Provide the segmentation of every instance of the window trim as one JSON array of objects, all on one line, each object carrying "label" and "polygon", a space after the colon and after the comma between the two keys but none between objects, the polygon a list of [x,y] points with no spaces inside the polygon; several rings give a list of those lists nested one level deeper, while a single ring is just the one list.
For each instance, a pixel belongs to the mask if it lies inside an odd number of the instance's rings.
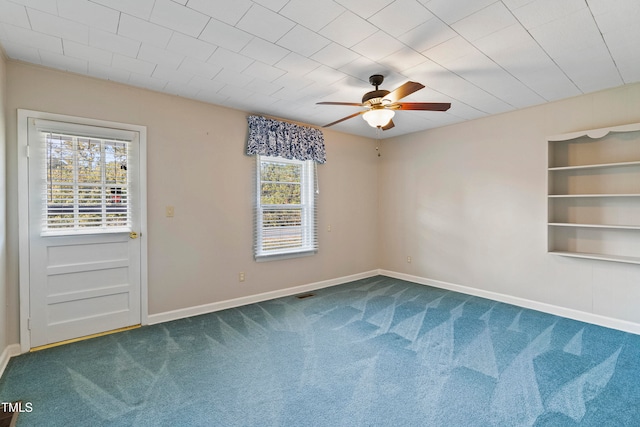
[{"label": "window trim", "polygon": [[[255,175],[255,203],[254,214],[255,218],[254,233],[254,258],[257,262],[294,258],[315,255],[318,251],[317,220],[317,192],[315,182],[316,164],[311,160],[299,160],[273,156],[256,155]],[[302,210],[302,245],[298,247],[267,251],[262,250],[263,238],[263,218],[264,206],[300,206]],[[277,163],[302,165],[300,184],[301,188],[301,205],[262,205],[261,200],[261,189],[262,185],[261,172],[261,164],[265,161]]]}]

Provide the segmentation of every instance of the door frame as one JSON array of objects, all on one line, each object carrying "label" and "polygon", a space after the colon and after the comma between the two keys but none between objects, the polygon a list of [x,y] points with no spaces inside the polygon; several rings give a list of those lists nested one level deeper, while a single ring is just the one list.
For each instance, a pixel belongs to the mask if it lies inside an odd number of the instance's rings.
[{"label": "door frame", "polygon": [[146,150],[147,134],[147,127],[143,126],[67,115],[50,113],[23,109],[18,109],[17,114],[18,206],[19,259],[20,335],[20,343],[21,353],[27,353],[31,348],[31,341],[29,324],[30,314],[30,290],[29,211],[28,126],[28,119],[32,118],[72,123],[93,126],[130,130],[139,133],[140,185],[139,203],[140,209],[140,319],[142,325],[148,324],[148,268],[147,237],[147,173],[146,166],[147,154]]}]

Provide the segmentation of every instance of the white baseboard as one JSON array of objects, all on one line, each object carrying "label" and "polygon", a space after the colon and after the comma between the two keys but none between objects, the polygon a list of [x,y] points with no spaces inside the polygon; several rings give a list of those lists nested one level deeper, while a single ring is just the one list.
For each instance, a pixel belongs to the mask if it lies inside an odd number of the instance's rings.
[{"label": "white baseboard", "polygon": [[17,356],[21,353],[19,344],[14,344],[7,346],[4,350],[0,355],[0,378],[3,374],[11,357]]},{"label": "white baseboard", "polygon": [[379,270],[379,274],[390,277],[408,281],[415,283],[448,290],[510,304],[517,306],[576,320],[601,326],[635,334],[640,334],[640,324],[636,323],[572,309],[494,292],[469,287],[407,274],[384,270]]},{"label": "white baseboard", "polygon": [[213,312],[236,307],[293,295],[347,283],[353,281],[375,276],[380,274],[379,269],[370,271],[328,280],[259,294],[228,300],[186,308],[155,314],[148,315],[148,324],[151,325]]}]

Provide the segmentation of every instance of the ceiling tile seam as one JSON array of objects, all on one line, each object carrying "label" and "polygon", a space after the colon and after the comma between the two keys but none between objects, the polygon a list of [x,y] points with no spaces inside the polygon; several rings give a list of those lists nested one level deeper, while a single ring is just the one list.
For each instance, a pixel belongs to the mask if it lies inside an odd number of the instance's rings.
[{"label": "ceiling tile seam", "polygon": [[156,70],[158,66],[158,64],[155,64],[154,68],[153,69],[149,75],[149,77],[152,77]]},{"label": "ceiling tile seam", "polygon": [[[99,5],[112,10],[122,13],[122,11],[118,9],[112,7],[101,3],[99,3],[93,0],[87,0],[91,3],[95,5]],[[57,1],[56,3],[56,8],[57,6]],[[142,19],[141,17],[140,19]]]},{"label": "ceiling tile seam", "polygon": [[585,0],[587,7],[595,25],[599,33],[603,43],[606,48],[610,58],[614,65],[621,82],[625,83],[625,80],[622,75],[619,68],[601,29],[589,4],[589,0]]},{"label": "ceiling tile seam", "polygon": [[[488,55],[483,51],[475,47],[475,45],[451,26],[449,26],[453,32],[454,32],[461,38],[470,44],[475,48],[490,61],[525,87],[530,90],[541,98],[547,100],[546,98],[537,92],[522,81]],[[486,93],[498,99],[516,110],[518,107],[503,99],[494,94],[488,92],[473,82],[463,76],[432,59],[427,58],[437,64],[449,72],[457,76]],[[497,3],[496,1],[478,10],[478,11],[483,10]],[[462,18],[455,22],[458,22],[474,14],[472,13]],[[435,17],[445,25],[448,25],[437,16]],[[488,112],[480,110],[476,108],[476,110],[489,114]],[[432,47],[438,46],[447,41],[445,41]],[[504,4],[502,0],[498,0]],[[512,13],[510,9],[508,13]]]},{"label": "ceiling tile seam", "polygon": [[[33,28],[29,29],[28,30],[34,33],[46,36],[55,39],[59,39],[61,45],[62,43],[63,38],[59,36],[52,35],[48,33],[45,33],[32,29]],[[37,49],[38,51],[43,50],[47,51],[45,50],[47,49],[42,49],[38,47],[33,46],[33,48]],[[13,42],[20,45],[24,45],[22,42]],[[15,27],[19,28],[23,28],[19,27],[15,26]],[[7,24],[10,25],[12,24]]]},{"label": "ceiling tile seam", "polygon": [[[542,51],[552,62],[562,74],[566,76],[573,86],[577,89],[579,93],[584,93],[580,87],[577,84],[545,49],[531,33],[529,28],[526,28],[524,24],[521,21],[514,13],[512,9],[508,7],[508,5],[504,3],[504,0],[500,0],[507,9],[509,11],[516,21]],[[544,99],[547,101],[550,101],[544,97],[540,95]]]},{"label": "ceiling tile seam", "polygon": [[[197,40],[203,43],[205,43],[215,48],[212,52],[204,61],[205,62],[206,62],[210,59],[220,46],[216,45],[215,45],[204,40],[198,38],[193,40]],[[170,45],[173,38],[176,34],[179,34],[186,37],[192,38],[194,38],[178,31],[173,30],[169,30],[173,32],[167,43],[167,47],[168,46]],[[183,65],[182,64],[187,57],[187,55],[183,55],[184,57],[181,61],[179,65]],[[162,27],[165,28],[167,27]],[[132,40],[134,39],[129,39]]]},{"label": "ceiling tile seam", "polygon": [[[467,42],[472,46],[480,53],[499,68],[532,92],[539,96],[543,100],[548,101],[547,99],[531,87],[522,81],[488,55],[483,51],[475,46],[473,42],[469,40],[461,34],[454,28],[450,25],[450,29],[461,38]],[[518,107],[492,93],[487,92],[486,90],[475,83],[469,80],[455,71],[450,69],[444,65],[439,63],[431,58],[427,58],[429,59],[449,72],[459,77],[477,88],[503,102],[513,108],[518,110]],[[501,3],[506,7],[506,6],[502,0],[498,0],[482,8],[477,11],[466,16],[455,22],[457,22],[470,16],[493,5],[499,1]],[[486,35],[487,36],[501,30],[497,30]],[[442,23],[446,25],[446,23],[436,16]],[[433,47],[438,46],[447,42],[445,41]],[[514,14],[507,8],[512,15]]]},{"label": "ceiling tile seam", "polygon": [[[383,10],[391,6],[396,0],[392,0],[389,4],[383,6],[379,9],[371,13],[367,18],[361,17],[369,22],[369,18],[370,18],[381,12]],[[420,2],[418,2],[420,6],[424,7],[426,10],[426,7]],[[351,10],[346,7],[347,6],[342,6],[346,8],[344,9]],[[355,14],[359,16],[361,15]],[[354,11],[351,12],[355,13]]]},{"label": "ceiling tile seam", "polygon": [[[138,19],[147,22],[152,25],[171,31],[173,38],[173,34],[178,33],[186,37],[192,38],[208,44],[217,48],[219,46],[209,43],[209,42],[199,38],[202,34],[202,33],[206,28],[211,19],[215,19],[210,17],[197,37],[195,37],[184,32],[174,29],[153,21],[144,19],[128,14],[124,12],[120,12],[135,19]],[[108,32],[117,35],[142,44],[142,41],[125,36],[118,33],[114,33]],[[171,38],[164,47],[165,48],[170,44]]]},{"label": "ceiling tile seam", "polygon": [[[379,61],[395,54],[402,50],[401,48],[378,60],[374,60],[367,58],[362,54],[357,52],[350,47],[331,39],[326,39],[333,43],[351,52],[352,52],[360,58],[370,59],[375,65],[380,65]],[[405,47],[426,59],[429,60],[423,53],[416,50],[412,47],[401,41],[381,28],[377,27],[367,19],[361,18],[378,29],[376,32],[381,32],[396,40]],[[339,68],[327,67],[337,72],[346,74],[348,76],[357,77],[359,76],[354,76],[340,69],[344,67],[344,65]],[[319,35],[320,31],[332,23],[345,13],[351,10],[347,9],[344,12],[319,30],[317,32]],[[309,58],[322,50],[323,48],[308,56]],[[356,46],[363,41],[367,39],[365,38],[352,46]],[[418,27],[420,25],[417,25],[404,33],[408,32]],[[359,59],[357,58],[345,65],[351,64]],[[301,24],[297,24],[312,31],[314,31]],[[404,76],[403,72],[397,71],[397,73]]]},{"label": "ceiling tile seam", "polygon": [[[424,86],[429,89],[444,96],[454,102],[452,104],[455,102],[482,113],[486,115],[492,115],[489,113],[471,105],[453,96],[447,94],[441,91],[435,89],[427,85]],[[459,116],[449,110],[445,113],[450,115],[464,120],[464,118]]]},{"label": "ceiling tile seam", "polygon": [[119,29],[121,21],[122,16],[122,12],[120,10],[118,17],[118,23],[116,27],[116,32],[114,33],[119,34]]},{"label": "ceiling tile seam", "polygon": [[[301,24],[297,24],[326,38],[321,32],[330,25],[332,24],[345,14],[347,13],[351,13],[360,18],[364,21],[374,26],[377,30],[381,30],[379,28],[364,18],[349,9],[345,7],[343,12],[338,15],[324,26],[318,29],[317,31],[309,28]],[[351,46],[347,46],[333,39],[328,39],[332,42],[347,49],[360,56],[364,56],[352,50],[351,48],[361,42],[363,41],[361,40]],[[343,7],[345,6],[339,5]]]},{"label": "ceiling tile seam", "polygon": [[[105,31],[105,32],[116,35],[123,38],[136,42],[140,44],[136,53],[136,60],[140,52],[142,41],[138,40],[119,34],[119,27],[122,13],[121,11],[118,21],[118,25],[115,33],[109,31]],[[35,10],[25,6],[26,15],[30,26],[30,30],[36,33],[58,38],[62,41],[62,40],[66,40],[62,37],[54,36],[48,33],[41,32],[33,28],[31,21],[31,17],[28,12],[30,10]],[[147,21],[148,22],[171,31],[173,33],[178,32],[183,35],[188,36],[188,35],[161,25]],[[82,44],[88,46],[86,47],[91,47],[90,43],[86,44],[82,43]],[[69,20],[71,22],[75,22],[81,23],[77,21]],[[41,12],[46,14],[48,12]],[[61,19],[67,19],[66,17]],[[59,16],[57,15],[51,15],[54,16]],[[126,15],[133,16],[128,14]]]},{"label": "ceiling tile seam", "polygon": [[[367,22],[374,26],[380,31],[384,32],[384,33],[406,45],[407,47],[412,48],[401,41],[400,38],[401,37],[419,27],[419,26],[424,24],[433,18],[429,18],[428,20],[414,26],[408,29],[404,32],[396,36],[390,34],[386,31],[374,23],[370,21],[370,18],[374,16],[381,11],[391,6],[397,0],[393,0],[392,2],[385,6],[381,9],[374,13],[368,18],[362,18]],[[430,10],[423,4],[419,2],[419,5],[432,15],[435,18],[438,18],[438,16]],[[417,51],[416,51],[418,53],[422,53]]]},{"label": "ceiling tile seam", "polygon": [[[210,19],[215,19],[218,20],[218,19],[204,12],[193,8],[189,6],[189,2],[182,7],[184,7],[194,11],[210,17]],[[226,24],[233,26],[233,27],[238,29],[237,24],[246,16],[248,12],[251,8],[251,5],[239,18],[235,23],[231,24]],[[206,29],[206,27],[210,21],[211,20],[209,20],[205,26]],[[252,3],[254,3],[253,0]]]},{"label": "ceiling tile seam", "polygon": [[[198,34],[195,38],[199,40],[201,40],[200,38],[207,27],[213,18],[209,16],[209,18],[206,23]],[[207,14],[206,16],[208,16]]]},{"label": "ceiling tile seam", "polygon": [[472,15],[481,10],[483,10],[496,3],[500,1],[504,4],[502,0],[496,0],[491,3],[490,3],[483,7],[466,15],[455,21],[450,23],[450,24],[445,22],[434,12],[425,5],[423,3],[423,7],[424,7],[437,18],[445,25],[449,27],[452,27],[452,25]]},{"label": "ceiling tile seam", "polygon": [[[187,58],[187,56],[185,55],[181,55],[184,57],[179,61],[181,62],[177,65],[176,70],[178,70],[182,65]],[[212,52],[212,54],[209,58],[214,54]],[[217,50],[217,48],[213,51]],[[155,68],[154,71],[155,73]],[[158,63],[157,65],[159,65]],[[156,67],[157,69],[157,66]]]},{"label": "ceiling tile seam", "polygon": [[[139,45],[138,43],[138,47],[135,58],[141,60],[137,57],[139,57],[141,49],[142,49],[143,42],[140,41]],[[154,70],[155,72],[155,68],[154,66]],[[157,68],[157,63],[156,66]]]},{"label": "ceiling tile seam", "polygon": [[[264,42],[281,48],[289,52],[276,62],[276,64],[290,54],[294,52],[289,49],[279,45],[275,43],[253,34],[247,33],[253,37],[251,41],[245,45],[245,47],[255,39],[263,40]],[[259,62],[263,64],[268,65],[275,67],[275,64],[271,65],[263,62],[257,59],[244,54],[241,52],[245,49],[243,47],[239,52],[235,52],[240,55],[248,58],[255,62]],[[245,69],[250,67],[251,65],[250,63]],[[288,71],[280,69],[286,73]],[[239,29],[241,31],[245,31],[240,29]]]},{"label": "ceiling tile seam", "polygon": [[[24,10],[25,8],[25,13],[27,17],[28,23],[29,21],[29,26],[32,31],[36,31],[33,29],[33,25],[31,21],[31,17],[29,13],[29,8],[23,5]],[[57,4],[56,5],[57,7]]]},{"label": "ceiling tile seam", "polygon": [[[276,45],[288,50],[291,52],[294,52],[289,49],[279,43],[283,38],[284,38],[298,26],[305,28],[307,28],[301,24],[295,23],[295,25],[278,39],[274,42],[272,42]],[[332,41],[323,36],[319,34],[317,34],[330,42],[308,55],[301,55],[311,60],[311,57],[323,49],[331,43]]]},{"label": "ceiling tile seam", "polygon": [[[474,86],[483,92],[499,100],[512,108],[517,109],[517,107],[491,93],[488,92],[483,88],[465,78],[454,71],[441,64],[435,60],[426,56],[423,52],[419,52],[409,46],[408,47],[424,57],[427,60],[431,61],[451,73],[462,79],[468,83]],[[475,48],[481,53],[500,68],[515,79],[520,81],[508,71],[479,49]],[[457,35],[475,47],[476,46],[464,37],[457,31],[451,27],[450,27]],[[437,15],[429,10],[434,16],[437,19],[444,25],[448,25]],[[545,98],[523,83],[523,85],[538,95],[543,99]],[[490,113],[474,107],[471,107],[486,114],[490,114]],[[432,48],[447,42],[446,40],[431,47]],[[450,98],[455,99],[450,95],[440,92],[438,92]],[[486,8],[497,2],[503,0],[498,0],[484,7]],[[471,13],[464,18],[472,15]],[[434,90],[433,88],[429,87],[429,89]],[[483,8],[478,10],[483,10]],[[405,75],[400,73],[398,74]]]},{"label": "ceiling tile seam", "polygon": [[[399,40],[399,37],[416,28],[423,24],[420,24],[415,26],[400,35],[400,36],[396,37],[390,34],[386,31],[369,21],[369,18],[364,18],[356,14],[356,16],[361,18],[368,23],[372,25],[377,29],[376,33],[381,32],[396,40],[405,47],[411,50],[421,56],[427,60],[431,59],[427,57],[422,53],[414,49],[414,48]],[[296,24],[320,35],[320,32],[325,28],[330,25],[338,19],[344,14],[348,12],[355,13],[346,7],[345,10],[339,15],[317,31],[311,29],[304,25],[298,23]],[[357,45],[366,39],[366,38],[350,47],[329,38],[330,42],[342,47],[352,52],[360,58],[366,58],[363,54],[359,53],[352,49],[352,47]],[[372,60],[375,64],[379,64],[379,60],[387,57],[393,55],[403,49],[401,48],[378,60]],[[326,66],[335,71],[343,73],[345,72],[335,67]],[[321,51],[324,47],[306,57],[310,59],[312,58],[310,57]],[[283,38],[286,34],[276,41],[276,43]],[[353,61],[349,62],[349,64],[354,62],[359,59],[354,59]],[[421,4],[424,8],[428,10],[425,6]],[[403,76],[402,72],[397,72]],[[379,10],[381,10],[387,7],[386,6]],[[435,14],[433,15],[437,18]],[[351,75],[346,73],[344,74]]]},{"label": "ceiling tile seam", "polygon": [[67,55],[65,53],[65,39],[63,38],[61,38],[62,51],[62,55],[64,56],[71,57]]},{"label": "ceiling tile seam", "polygon": [[[274,42],[269,41],[251,33],[246,33],[258,38],[259,38],[268,42],[284,48],[284,46],[277,43],[283,38],[290,32],[294,30],[297,25],[308,30],[330,41],[330,43],[335,43],[338,45],[350,50],[356,54],[358,53],[353,51],[348,47],[343,45],[322,35],[320,31],[332,23],[349,10],[350,9],[346,9],[342,13],[335,18],[317,31],[310,28],[303,24],[299,22],[294,21],[284,15],[281,14],[280,11],[273,11],[277,14],[283,18],[288,20],[294,23],[294,26]],[[325,45],[324,47],[319,49],[312,54],[306,56],[309,60],[314,55],[326,47]],[[247,32],[246,31],[237,27],[234,23],[233,27],[241,31]],[[241,19],[238,20],[239,23],[248,11],[244,13]],[[280,9],[280,10],[284,9],[284,6]]]}]

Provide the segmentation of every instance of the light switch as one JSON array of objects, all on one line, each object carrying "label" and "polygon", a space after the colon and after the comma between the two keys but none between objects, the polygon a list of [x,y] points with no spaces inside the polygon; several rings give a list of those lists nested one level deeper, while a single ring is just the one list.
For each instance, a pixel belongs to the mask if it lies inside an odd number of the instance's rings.
[{"label": "light switch", "polygon": [[170,218],[173,217],[174,217],[174,206],[166,206],[166,217]]}]

